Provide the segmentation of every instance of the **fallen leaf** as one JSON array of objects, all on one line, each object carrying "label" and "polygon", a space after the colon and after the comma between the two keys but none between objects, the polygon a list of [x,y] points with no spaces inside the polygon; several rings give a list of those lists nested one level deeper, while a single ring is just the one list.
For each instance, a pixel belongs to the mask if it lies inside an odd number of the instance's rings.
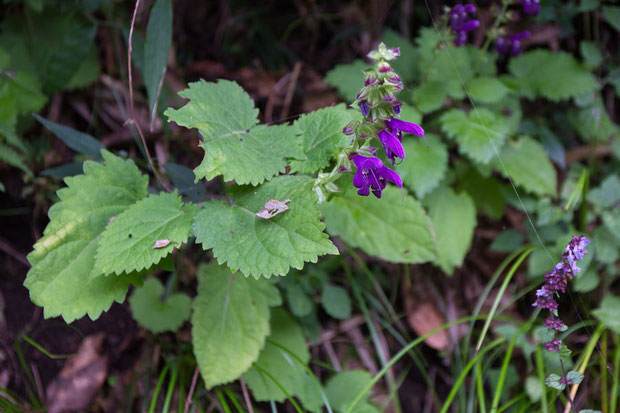
[{"label": "fallen leaf", "polygon": [[48,413],[57,413],[88,409],[94,399],[97,392],[104,382],[107,376],[107,357],[99,354],[104,337],[103,332],[87,337],[83,340],[76,354],[67,360],[59,374],[47,387],[46,393]]},{"label": "fallen leaf", "polygon": [[285,201],[271,200],[267,201],[264,205],[259,211],[256,215],[264,219],[269,219],[289,209],[289,208],[286,204],[292,200],[289,199],[283,200]]},{"label": "fallen leaf", "polygon": [[[413,285],[408,285],[403,282],[403,291],[406,315],[408,323],[418,336],[422,336],[439,327],[446,323],[445,319],[440,313],[432,301],[425,297],[423,291],[414,291]],[[450,339],[447,330],[442,330],[432,335],[425,340],[426,345],[438,350],[447,350],[450,346]]]},{"label": "fallen leaf", "polygon": [[156,240],[155,245],[154,243],[153,249],[156,249],[163,248],[169,245],[171,241],[168,239],[163,239],[159,240]]}]

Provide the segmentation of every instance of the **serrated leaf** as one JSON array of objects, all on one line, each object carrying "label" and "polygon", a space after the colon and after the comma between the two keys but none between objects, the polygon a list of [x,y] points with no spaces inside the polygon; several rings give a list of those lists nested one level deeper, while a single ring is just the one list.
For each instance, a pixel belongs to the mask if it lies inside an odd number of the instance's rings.
[{"label": "serrated leaf", "polygon": [[495,155],[494,145],[499,151],[503,145],[507,136],[511,131],[510,123],[506,117],[494,113],[484,108],[480,108],[477,110],[472,110],[468,115],[460,109],[452,109],[447,112],[440,118],[442,129],[447,135],[458,143],[459,147],[459,152],[480,163],[487,164],[492,160]]},{"label": "serrated leaf", "polygon": [[434,234],[436,240],[438,255],[436,263],[446,274],[451,275],[455,267],[461,266],[473,239],[473,231],[476,225],[476,211],[474,203],[470,196],[465,192],[457,193],[448,187],[443,187],[436,190],[423,200],[429,209],[429,215],[433,224]]},{"label": "serrated leaf", "polygon": [[191,299],[187,294],[179,293],[172,294],[162,301],[163,286],[159,280],[155,278],[150,278],[144,282],[143,286],[135,290],[129,299],[130,306],[134,319],[143,327],[157,334],[166,331],[175,331],[190,317]]},{"label": "serrated leaf", "polygon": [[32,114],[36,119],[59,138],[68,146],[76,152],[92,156],[96,160],[101,160],[101,151],[105,149],[102,143],[90,135],[76,130],[72,128],[50,121],[36,114]]},{"label": "serrated leaf", "polygon": [[144,48],[144,83],[146,88],[149,101],[149,113],[153,114],[159,96],[160,84],[163,80],[168,59],[172,38],[172,4],[171,0],[156,0],[149,16],[149,21],[147,27],[146,40]]},{"label": "serrated leaf", "polygon": [[340,237],[351,246],[360,248],[366,253],[391,262],[423,263],[436,259],[436,249],[431,233],[430,221],[419,203],[406,193],[403,202],[401,189],[389,185],[383,192],[382,200],[371,197],[363,197],[357,194],[357,189],[353,187],[351,175],[340,179],[337,183],[343,191],[321,206],[329,234]]},{"label": "serrated leaf", "polygon": [[594,316],[598,319],[608,328],[616,333],[620,334],[620,297],[614,295],[609,293],[604,296],[599,308],[593,311]]},{"label": "serrated leaf", "polygon": [[509,90],[504,84],[495,77],[479,77],[471,80],[468,85],[469,92],[473,100],[477,102],[488,103],[496,103],[500,101],[505,97]]},{"label": "serrated leaf", "polygon": [[[117,216],[105,229],[100,239],[95,260],[95,267],[90,277],[95,277],[101,275],[115,274],[119,275],[125,272],[140,271],[157,263],[188,240],[193,220],[199,209],[196,205],[189,203],[184,205],[176,191],[172,193],[161,193],[157,195],[152,195],[134,204]],[[170,240],[164,245],[156,246],[157,241],[164,240]]]},{"label": "serrated leaf", "polygon": [[197,295],[193,302],[192,327],[192,338],[193,350],[203,378],[208,389],[220,384],[227,383],[237,379],[247,370],[258,357],[261,350],[270,331],[270,307],[282,304],[278,289],[263,279],[254,280],[239,273],[233,274],[225,266],[211,265],[200,265],[197,274],[199,282]]},{"label": "serrated leaf", "polygon": [[509,70],[517,79],[519,93],[530,98],[541,95],[551,100],[561,100],[592,93],[598,86],[596,79],[569,54],[565,52],[558,52],[554,53],[543,49],[537,49],[510,60]]},{"label": "serrated leaf", "polygon": [[50,222],[44,231],[44,236],[34,244],[34,250],[27,257],[32,266],[23,284],[30,290],[30,298],[36,305],[43,306],[45,318],[61,315],[68,323],[87,314],[94,320],[115,301],[123,302],[129,285],[140,282],[141,278],[136,275],[88,279],[95,264],[95,256],[100,236],[111,217],[116,216],[147,195],[148,176],[142,175],[132,160],[124,160],[103,150],[104,164],[89,161],[84,163],[84,175],[66,178],[67,188],[60,189],[57,194],[60,200],[49,209]]},{"label": "serrated leaf", "polygon": [[347,292],[344,288],[327,283],[324,285],[321,297],[321,303],[326,312],[332,317],[339,319],[346,319],[350,317],[351,313],[351,301]]},{"label": "serrated leaf", "polygon": [[326,73],[325,80],[328,84],[337,89],[341,97],[346,101],[352,103],[355,99],[357,94],[363,85],[363,79],[362,70],[370,66],[362,60],[356,60],[351,63],[338,65],[328,72]]},{"label": "serrated leaf", "polygon": [[447,97],[447,83],[440,81],[429,81],[423,83],[414,89],[413,96],[413,103],[424,113],[429,113],[441,108]]},{"label": "serrated leaf", "polygon": [[438,136],[430,134],[426,134],[426,138],[428,142],[428,148],[422,139],[404,139],[403,146],[407,157],[398,165],[395,168],[405,184],[414,191],[417,197],[421,198],[427,193],[433,190],[443,178],[447,170],[448,158],[448,153],[447,148]]},{"label": "serrated leaf", "polygon": [[[368,372],[361,370],[350,370],[339,372],[328,380],[325,390],[329,401],[332,407],[338,412],[345,412],[349,406],[354,400],[358,394],[362,392],[371,381],[372,377]],[[359,412],[366,403],[365,401],[355,406],[354,411]]]},{"label": "serrated leaf", "polygon": [[550,374],[545,380],[545,385],[554,389],[562,391],[566,388],[566,384],[560,382],[560,376],[554,373],[555,374]]},{"label": "serrated leaf", "polygon": [[[213,201],[203,204],[203,210],[196,216],[193,228],[197,242],[202,244],[204,249],[213,248],[213,253],[220,263],[226,263],[232,270],[241,270],[244,274],[256,277],[287,274],[291,267],[299,269],[303,268],[304,262],[316,262],[319,256],[326,254],[338,254],[338,250],[323,231],[325,225],[320,220],[319,212],[316,206],[316,196],[312,190],[313,181],[310,177],[294,176],[280,176],[257,188],[239,187],[231,194],[232,202],[224,201]],[[268,220],[260,218],[255,215],[268,199],[290,199],[289,210]]]},{"label": "serrated leaf", "polygon": [[300,327],[291,316],[281,309],[273,309],[271,316],[271,332],[256,362],[243,376],[255,399],[259,401],[266,401],[273,400],[282,403],[287,397],[278,384],[290,395],[298,396],[309,410],[317,411],[322,404],[320,394],[321,390],[318,383],[305,371],[305,364],[311,359]]},{"label": "serrated leaf", "polygon": [[181,97],[188,98],[190,102],[178,110],[168,109],[163,113],[172,121],[189,128],[197,128],[205,140],[199,144],[205,151],[204,159],[194,171],[197,179],[205,178],[209,180],[221,175],[227,181],[235,180],[239,184],[248,184],[257,185],[284,171],[287,165],[287,158],[303,158],[300,141],[296,137],[296,128],[288,125],[267,126],[263,125],[257,126],[258,109],[254,108],[254,103],[247,93],[235,82],[220,80],[216,83],[208,83],[202,80],[189,84],[189,88],[179,93]]},{"label": "serrated leaf", "polygon": [[338,154],[341,148],[349,144],[350,138],[342,132],[343,128],[353,119],[353,111],[347,110],[345,105],[341,104],[336,106],[324,108],[318,110],[301,116],[294,124],[300,140],[304,157],[296,160],[291,160],[290,164],[292,172],[312,173],[329,165],[332,156]]},{"label": "serrated leaf", "polygon": [[523,136],[519,140],[509,142],[500,153],[505,169],[499,163],[495,166],[501,174],[512,179],[514,183],[529,192],[539,195],[556,195],[557,176],[555,170],[543,148],[538,142],[527,136]]}]

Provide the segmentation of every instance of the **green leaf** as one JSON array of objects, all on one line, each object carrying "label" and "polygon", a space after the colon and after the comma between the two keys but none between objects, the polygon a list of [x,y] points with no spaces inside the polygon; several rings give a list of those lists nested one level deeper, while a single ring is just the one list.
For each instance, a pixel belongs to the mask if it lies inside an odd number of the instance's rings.
[{"label": "green leaf", "polygon": [[336,106],[324,108],[318,110],[301,116],[294,124],[300,140],[304,157],[297,160],[290,160],[291,172],[313,173],[325,167],[329,166],[331,158],[339,153],[341,148],[348,145],[350,141],[350,137],[342,133],[343,128],[352,120],[354,111],[347,110],[345,104],[341,104]]},{"label": "green leaf", "polygon": [[483,177],[475,168],[471,167],[459,174],[461,188],[467,191],[474,201],[477,209],[479,213],[483,213],[494,219],[499,219],[503,216],[505,208],[505,201],[502,195],[502,187],[499,181],[493,177]]},{"label": "green leaf", "polygon": [[405,184],[414,191],[417,197],[421,198],[427,193],[436,188],[445,175],[447,169],[448,159],[448,149],[438,136],[430,134],[426,134],[426,138],[428,142],[428,148],[420,138],[409,138],[404,140],[403,145],[407,157],[395,168]]},{"label": "green leaf", "polygon": [[357,194],[357,189],[353,187],[351,175],[337,181],[343,192],[336,195],[328,202],[321,205],[321,210],[324,216],[328,232],[334,236],[338,236],[351,246],[360,248],[369,254],[391,262],[414,263],[427,262],[436,259],[436,249],[431,233],[430,221],[419,203],[410,196],[405,194],[403,201],[401,189],[389,185],[383,192],[382,200],[371,197],[363,197]]},{"label": "green leaf", "polygon": [[604,208],[613,206],[616,202],[620,201],[620,178],[615,174],[607,176],[600,186],[591,190],[588,195],[588,200],[598,206]]},{"label": "green leaf", "polygon": [[206,192],[202,182],[194,182],[195,176],[191,169],[179,164],[173,163],[165,163],[164,167],[174,185],[174,187],[178,189],[180,193],[186,195],[194,202],[200,202],[204,200]]},{"label": "green leaf", "polygon": [[603,222],[608,230],[616,237],[616,239],[620,241],[620,208],[617,207],[610,210],[607,210],[602,213]]},{"label": "green leaf", "polygon": [[363,79],[362,70],[370,66],[362,60],[356,60],[351,63],[338,65],[328,72],[325,77],[326,82],[337,89],[341,97],[346,101],[350,103],[354,101],[358,92],[363,86]]},{"label": "green leaf", "polygon": [[579,46],[580,48],[580,52],[584,60],[585,66],[591,69],[597,68],[603,61],[603,57],[596,44],[592,42],[585,41],[581,41]]},{"label": "green leaf", "polygon": [[490,250],[498,252],[504,252],[508,253],[514,251],[522,245],[523,241],[523,235],[512,228],[501,232],[493,241],[489,247]]},{"label": "green leaf", "polygon": [[324,285],[321,298],[321,302],[326,312],[332,317],[339,319],[346,319],[350,317],[351,313],[351,303],[350,298],[347,292],[344,288],[326,283]]},{"label": "green leaf", "polygon": [[163,81],[172,39],[172,24],[173,16],[171,0],[156,0],[150,14],[147,28],[146,39],[144,50],[144,82],[149,100],[149,113],[154,114],[154,109],[158,99],[160,89],[160,85]]},{"label": "green leaf", "polygon": [[155,278],[150,278],[144,282],[142,287],[136,289],[129,299],[132,313],[138,324],[156,334],[166,331],[175,331],[190,317],[191,299],[187,294],[179,293],[171,294],[162,302],[163,286],[159,280]]},{"label": "green leaf", "polygon": [[469,195],[465,192],[457,194],[451,188],[444,187],[436,190],[424,199],[429,208],[429,215],[432,221],[438,250],[438,256],[436,263],[446,274],[451,275],[455,267],[461,266],[472,241],[474,229],[476,225],[476,209],[473,201]]},{"label": "green leaf", "polygon": [[459,147],[459,152],[467,156],[473,160],[487,165],[495,155],[494,145],[499,151],[503,145],[508,134],[511,133],[511,128],[507,118],[502,115],[496,114],[484,108],[480,108],[477,110],[472,110],[468,115],[460,109],[451,109],[440,117],[442,129],[447,135],[458,143]]},{"label": "green leaf", "polygon": [[314,303],[298,282],[294,282],[287,285],[286,289],[287,297],[287,301],[289,305],[291,312],[297,317],[304,317],[310,314],[314,308]]},{"label": "green leaf", "polygon": [[545,379],[545,383],[547,386],[560,391],[564,390],[566,387],[565,383],[560,382],[560,376],[556,374],[551,374]]},{"label": "green leaf", "polygon": [[509,142],[501,152],[501,156],[505,169],[498,163],[496,166],[499,172],[506,177],[510,177],[514,183],[529,192],[538,195],[556,195],[557,176],[555,170],[543,148],[538,142],[527,136],[523,136],[519,140]]},{"label": "green leaf", "polygon": [[[140,271],[154,265],[188,240],[193,220],[199,209],[195,204],[184,204],[176,191],[172,194],[163,192],[157,195],[152,195],[134,204],[120,214],[107,226],[100,239],[95,260],[95,267],[90,277],[95,277],[101,275],[115,274],[119,275],[125,272]],[[157,241],[167,240],[167,245],[160,247],[156,245]]]},{"label": "green leaf", "polygon": [[440,81],[429,81],[423,83],[414,89],[413,96],[413,103],[424,113],[430,113],[442,107],[447,97],[447,83]]},{"label": "green leaf", "polygon": [[116,216],[147,195],[148,176],[142,175],[132,160],[124,160],[103,150],[104,165],[87,160],[84,164],[84,175],[66,178],[67,188],[60,189],[57,194],[60,200],[49,209],[50,222],[45,229],[43,237],[35,243],[34,250],[27,257],[32,266],[24,284],[30,291],[30,298],[36,304],[44,307],[44,314],[46,318],[62,315],[67,323],[88,314],[94,320],[115,301],[123,302],[129,285],[141,282],[141,277],[134,275],[119,277],[99,277],[91,280],[89,276],[95,264],[95,258],[100,236],[111,217]]},{"label": "green leaf", "polygon": [[[325,391],[331,406],[338,412],[345,412],[350,404],[352,403],[358,394],[362,392],[371,381],[372,377],[368,372],[361,370],[351,370],[339,372],[328,380]],[[362,411],[365,402],[356,406],[354,412]]]},{"label": "green leaf", "polygon": [[274,380],[290,395],[298,396],[308,409],[315,411],[322,405],[320,393],[321,389],[317,381],[310,376],[305,369],[306,363],[311,359],[301,329],[291,316],[281,309],[273,309],[271,317],[271,333],[256,362],[243,376],[254,397],[258,401],[273,401],[282,402],[286,399],[286,395]]},{"label": "green leaf", "polygon": [[576,110],[569,112],[569,122],[583,139],[588,142],[603,143],[607,142],[620,132],[619,128],[611,119],[603,102],[601,97],[599,96],[592,105]]},{"label": "green leaf", "polygon": [[477,102],[488,103],[496,103],[500,101],[505,97],[509,90],[504,84],[495,77],[479,77],[471,80],[468,86],[469,92],[473,100]]},{"label": "green leaf", "polygon": [[197,274],[199,282],[197,295],[193,302],[192,327],[192,338],[193,350],[203,378],[208,389],[220,384],[227,383],[237,379],[247,370],[258,357],[261,350],[270,331],[270,307],[281,304],[281,299],[277,288],[264,279],[255,280],[238,273],[233,275],[227,267],[212,264],[199,266]]},{"label": "green leaf", "polygon": [[599,308],[593,311],[594,316],[598,319],[608,328],[620,335],[620,297],[608,293],[604,297]]},{"label": "green leaf", "polygon": [[[213,248],[213,253],[220,263],[226,263],[232,270],[241,270],[244,274],[256,277],[287,274],[291,267],[299,269],[303,268],[304,262],[316,262],[318,257],[325,254],[338,254],[338,250],[323,231],[325,225],[320,220],[320,215],[316,205],[316,196],[311,188],[313,181],[310,177],[294,176],[280,176],[258,188],[238,187],[231,193],[232,203],[227,201],[213,201],[203,204],[203,210],[196,216],[193,228],[197,242],[203,244],[204,249]],[[288,210],[269,219],[260,218],[255,215],[268,200],[282,200],[291,199]]]},{"label": "green leaf", "polygon": [[69,90],[85,88],[93,83],[98,79],[100,72],[100,67],[98,53],[98,49],[93,42],[86,55],[64,88],[65,89]]},{"label": "green leaf", "polygon": [[603,15],[605,19],[615,30],[620,31],[620,6],[603,6]]},{"label": "green leaf", "polygon": [[48,120],[36,114],[32,114],[36,119],[59,138],[72,149],[79,153],[80,153],[92,156],[96,160],[101,160],[101,151],[105,148],[102,143],[90,135],[78,131],[74,129]]},{"label": "green leaf", "polygon": [[199,145],[206,151],[202,162],[194,171],[197,179],[204,178],[208,180],[220,175],[227,181],[235,180],[237,184],[248,184],[257,185],[284,171],[287,165],[286,158],[303,157],[299,141],[296,137],[295,128],[287,125],[269,126],[256,126],[258,122],[258,110],[254,108],[254,103],[247,93],[235,82],[220,80],[216,83],[208,83],[202,80],[189,84],[189,88],[179,93],[181,97],[188,98],[190,102],[178,110],[168,109],[164,112],[170,120],[189,128],[198,128],[204,139]]},{"label": "green leaf", "polygon": [[539,401],[542,397],[543,393],[546,390],[541,385],[539,378],[534,376],[527,376],[525,383],[525,389],[526,393],[531,401],[535,402]]},{"label": "green leaf", "polygon": [[583,381],[584,375],[585,374],[575,371],[569,371],[566,376],[567,380],[572,381],[573,384],[579,384]]},{"label": "green leaf", "polygon": [[594,92],[599,87],[595,77],[584,68],[569,54],[565,52],[558,52],[554,53],[543,49],[537,49],[510,60],[509,70],[517,79],[519,93],[531,98],[541,95],[551,100],[562,100],[576,97]]}]

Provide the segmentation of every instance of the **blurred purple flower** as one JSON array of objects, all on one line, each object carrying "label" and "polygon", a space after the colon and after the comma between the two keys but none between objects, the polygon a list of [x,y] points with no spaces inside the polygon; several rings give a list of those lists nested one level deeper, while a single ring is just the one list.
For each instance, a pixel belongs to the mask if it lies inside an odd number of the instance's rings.
[{"label": "blurred purple flower", "polygon": [[560,331],[563,331],[566,327],[565,325],[560,319],[553,316],[549,316],[544,322],[543,325],[544,327]]},{"label": "blurred purple flower", "polygon": [[352,159],[358,169],[353,179],[354,186],[359,189],[357,194],[364,196],[368,196],[371,188],[373,193],[377,198],[381,198],[382,191],[386,186],[388,181],[402,188],[402,181],[398,174],[390,169],[384,166],[380,158],[357,155]]},{"label": "blurred purple flower", "polygon": [[523,5],[523,9],[526,14],[531,15],[537,15],[540,11],[540,1],[538,0],[517,0]]},{"label": "blurred purple flower", "polygon": [[559,352],[562,341],[556,337],[550,341],[544,344],[544,349],[548,351],[550,351]]},{"label": "blurred purple flower", "polygon": [[507,39],[504,37],[499,37],[496,41],[496,49],[499,54],[506,54],[510,53],[511,56],[516,56],[522,53],[521,40],[525,38],[529,38],[531,35],[529,31],[524,31],[511,36]]},{"label": "blurred purple flower", "polygon": [[452,8],[449,13],[449,22],[451,29],[455,32],[456,37],[454,42],[455,46],[460,46],[467,42],[467,33],[472,30],[480,26],[479,20],[471,20],[468,14],[474,14],[476,10],[475,6],[471,4],[463,5],[458,4]]}]

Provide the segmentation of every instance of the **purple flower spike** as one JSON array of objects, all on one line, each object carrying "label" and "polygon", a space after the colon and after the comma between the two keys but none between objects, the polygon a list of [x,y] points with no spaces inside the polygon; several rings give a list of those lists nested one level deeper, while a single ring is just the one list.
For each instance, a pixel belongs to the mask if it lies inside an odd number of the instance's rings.
[{"label": "purple flower spike", "polygon": [[456,46],[460,46],[467,42],[467,33],[480,25],[479,21],[475,20],[470,20],[469,14],[474,14],[476,10],[475,6],[471,3],[466,5],[457,5],[452,8],[449,13],[449,24],[456,36],[454,43]]},{"label": "purple flower spike", "polygon": [[390,169],[384,166],[380,158],[357,155],[352,159],[357,167],[357,171],[353,179],[354,186],[359,189],[357,194],[364,196],[368,196],[371,188],[373,193],[377,198],[381,198],[382,191],[386,186],[388,181],[402,188],[402,181],[398,174]]},{"label": "purple flower spike", "polygon": [[538,0],[519,0],[519,2],[523,5],[523,9],[526,14],[531,15],[537,15],[540,11],[540,1]]},{"label": "purple flower spike", "polygon": [[543,323],[544,327],[560,331],[563,331],[566,327],[565,325],[560,319],[553,316],[549,316]]},{"label": "purple flower spike", "polygon": [[544,344],[544,349],[548,351],[550,351],[559,352],[562,342],[559,338],[554,338],[554,339]]},{"label": "purple flower spike", "polygon": [[381,130],[378,134],[379,139],[381,142],[388,158],[391,160],[394,166],[395,160],[395,156],[402,159],[406,156],[401,142],[398,137],[393,134],[387,130]]},{"label": "purple flower spike", "polygon": [[499,37],[496,41],[496,50],[501,54],[506,54],[510,53],[511,56],[516,56],[522,53],[521,42],[522,39],[530,37],[531,35],[529,31],[525,31],[516,34],[507,39],[503,37]]}]

